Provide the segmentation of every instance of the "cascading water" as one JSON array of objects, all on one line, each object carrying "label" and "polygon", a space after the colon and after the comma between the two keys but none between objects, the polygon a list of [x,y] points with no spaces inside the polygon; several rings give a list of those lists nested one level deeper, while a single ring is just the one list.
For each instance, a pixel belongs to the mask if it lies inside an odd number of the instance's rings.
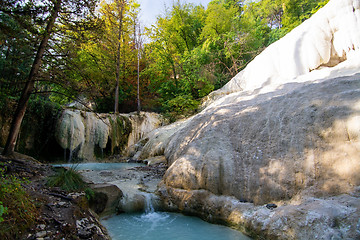
[{"label": "cascading water", "polygon": [[144,199],[144,210],[146,214],[153,213],[155,211],[154,208],[152,201],[152,194],[150,193],[143,193]]},{"label": "cascading water", "polygon": [[149,193],[142,193],[144,200],[144,213],[126,213],[104,219],[100,222],[108,229],[110,235],[113,240],[181,240],[192,240],[190,239],[203,240],[213,239],[222,240],[246,240],[250,239],[241,233],[228,227],[207,223],[198,218],[186,216],[177,213],[161,212],[155,211],[153,204],[154,198],[153,194]]}]

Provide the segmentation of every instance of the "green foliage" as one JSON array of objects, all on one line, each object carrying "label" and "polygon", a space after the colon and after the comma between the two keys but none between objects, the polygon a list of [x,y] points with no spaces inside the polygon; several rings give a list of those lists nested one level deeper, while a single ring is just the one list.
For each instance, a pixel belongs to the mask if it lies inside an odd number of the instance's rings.
[{"label": "green foliage", "polygon": [[162,18],[158,18],[156,25],[149,29],[148,35],[153,41],[148,44],[147,54],[149,58],[149,65],[145,71],[150,77],[153,88],[159,95],[163,110],[173,115],[178,114],[187,114],[194,111],[194,107],[198,105],[199,100],[214,90],[221,87],[244,67],[246,63],[254,56],[253,49],[259,48],[258,44],[252,47],[254,37],[242,33],[243,29],[239,17],[242,11],[237,1],[221,1],[211,1],[206,11],[202,7],[176,2],[170,11]]},{"label": "green foliage", "polygon": [[330,0],[320,0],[322,1],[318,1],[317,6],[316,6],[311,10],[311,14],[312,14],[316,13],[319,9],[325,6]]},{"label": "green foliage", "polygon": [[268,35],[268,40],[266,44],[267,45],[269,45],[275,42],[287,34],[288,30],[283,28],[277,28],[270,31],[270,33]]},{"label": "green foliage", "polygon": [[191,95],[180,95],[164,103],[164,107],[167,112],[167,117],[169,117],[171,122],[172,121],[176,120],[180,117],[184,115],[186,116],[194,113],[198,107],[199,106],[199,102],[193,99]]},{"label": "green foliage", "polygon": [[31,226],[35,221],[37,214],[37,210],[33,202],[30,197],[26,192],[22,185],[28,181],[20,179],[15,176],[5,174],[6,169],[3,166],[0,170],[0,200],[1,198],[0,207],[0,239],[19,239],[24,230]]},{"label": "green foliage", "polygon": [[8,210],[8,208],[3,206],[3,204],[0,200],[0,223],[4,221],[3,215],[7,214]]},{"label": "green foliage", "polygon": [[209,60],[209,55],[207,51],[203,49],[199,48],[195,48],[189,53],[184,53],[182,60],[182,65],[183,77],[179,80],[181,91],[178,92],[182,94],[185,93],[196,99],[200,99],[210,93],[214,88],[215,80],[211,73],[207,69],[207,64]]},{"label": "green foliage", "polygon": [[34,53],[34,49],[31,47],[34,43],[32,42],[31,35],[28,31],[25,30],[17,20],[0,11],[0,51],[0,99],[2,95],[12,97],[16,96],[23,86],[22,84],[26,79],[30,71]]},{"label": "green foliage", "polygon": [[257,29],[256,39],[262,39],[266,46],[267,46],[281,38],[287,33],[307,19],[319,9],[326,4],[329,0],[263,0],[251,2],[245,5],[242,21],[249,27],[250,27],[249,32],[253,29]]},{"label": "green foliage", "polygon": [[[88,31],[76,32],[70,34],[70,40],[63,40],[60,51],[67,53],[71,53],[71,61],[72,65],[62,71],[68,81],[74,83],[74,88],[82,92],[84,96],[96,103],[96,111],[101,112],[107,112],[114,111],[115,91],[117,79],[119,79],[119,97],[120,111],[125,112],[133,111],[136,109],[137,85],[137,74],[136,70],[137,60],[137,51],[134,46],[135,42],[135,37],[134,30],[139,9],[139,4],[133,0],[124,1],[120,0],[113,1],[100,1],[98,8],[99,18],[94,27]],[[142,81],[141,92],[146,92],[146,82]],[[140,65],[145,61],[141,59]],[[121,56],[118,61],[118,54]],[[65,29],[65,33],[69,34]],[[75,43],[72,39],[76,39]]]},{"label": "green foliage", "polygon": [[[149,105],[143,108],[160,110],[171,115],[186,115],[193,111],[202,97],[221,87],[247,65],[255,56],[272,43],[276,41],[307,19],[330,0],[276,0],[242,1],[232,0],[212,0],[206,8],[177,1],[145,32],[149,40],[140,50],[140,97],[142,102]],[[79,22],[57,24],[55,37],[49,43],[50,49],[44,58],[45,63],[40,75],[42,81],[36,85],[37,90],[45,92],[53,91],[45,97],[53,102],[64,104],[81,95],[96,103],[96,112],[113,112],[116,79],[119,77],[119,95],[120,111],[127,112],[136,110],[137,86],[137,49],[135,33],[139,4],[134,0],[124,1],[120,0],[108,1],[103,0],[98,7],[98,18],[90,14]],[[3,70],[0,74],[0,99],[15,98],[28,74],[36,49],[28,46],[36,46],[37,37],[44,29],[44,20],[36,22],[34,16],[21,16],[22,21],[0,11],[0,66]],[[27,7],[35,12],[36,1],[28,1]],[[43,10],[47,11],[53,2],[45,0]],[[118,136],[112,136],[115,140],[112,150],[118,146]],[[61,19],[70,19],[70,15],[60,13]],[[16,1],[10,1],[7,5],[14,9]],[[120,62],[116,60],[119,46]],[[46,14],[35,14],[39,18],[43,18]],[[121,9],[120,4],[126,4]],[[115,135],[121,134],[116,130]],[[81,4],[81,0],[74,1]]]},{"label": "green foliage", "polygon": [[94,189],[88,188],[87,187],[84,191],[86,195],[86,199],[89,201],[90,201],[94,198],[95,194],[96,193],[92,190]]},{"label": "green foliage", "polygon": [[28,108],[27,113],[24,118],[19,139],[18,140],[18,150],[24,153],[35,157],[39,157],[44,154],[48,154],[47,149],[49,141],[53,140],[55,132],[57,121],[62,111],[62,109],[60,105],[52,102],[47,98],[43,96],[35,96],[31,98],[28,104]]},{"label": "green foliage", "polygon": [[102,113],[106,113],[113,112],[114,110],[114,97],[112,96],[106,96],[104,97],[99,97],[95,99],[96,109],[97,112]]},{"label": "green foliage", "polygon": [[59,187],[64,190],[67,191],[77,191],[82,190],[86,187],[86,183],[83,180],[81,174],[76,171],[76,166],[74,166],[68,169],[62,168],[56,169],[56,173],[52,176],[49,177],[47,181],[47,185],[51,187]]},{"label": "green foliage", "polygon": [[206,12],[206,16],[204,28],[203,28],[201,33],[201,37],[208,40],[215,41],[222,37],[223,35],[235,30],[237,29],[235,25],[239,23],[237,16],[237,12],[238,10],[235,5],[227,4],[223,1],[212,1],[208,6]]},{"label": "green foliage", "polygon": [[[40,42],[43,38],[49,18],[54,7],[55,1],[48,0],[38,1],[23,1],[15,0],[13,1],[1,1],[0,16],[0,70],[0,96],[3,94],[14,97],[18,97],[24,87],[24,84],[28,79]],[[70,32],[81,32],[89,28],[89,18],[96,19],[91,13],[95,10],[97,0],[70,0],[61,2],[61,9],[56,19],[55,27],[51,30],[56,37],[51,38],[45,48],[45,54],[42,58],[43,62],[40,69],[36,80],[41,80],[35,84],[35,90],[48,92],[53,91],[57,91],[61,93],[73,93],[69,79],[64,78],[64,73],[72,61],[70,54],[60,42],[70,42],[68,38]],[[61,100],[58,96],[53,98],[57,100]],[[74,42],[75,37],[70,40]]]}]

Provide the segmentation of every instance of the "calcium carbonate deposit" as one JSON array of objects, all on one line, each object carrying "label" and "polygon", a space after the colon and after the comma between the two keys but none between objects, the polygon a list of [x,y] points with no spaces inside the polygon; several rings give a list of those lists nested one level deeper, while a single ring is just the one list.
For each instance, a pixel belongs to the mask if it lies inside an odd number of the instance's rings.
[{"label": "calcium carbonate deposit", "polygon": [[56,136],[57,141],[63,149],[69,149],[71,154],[76,150],[78,158],[88,161],[92,161],[96,160],[94,153],[96,147],[102,150],[108,147],[112,149],[112,150],[117,147],[122,149],[123,153],[148,133],[162,125],[163,121],[159,114],[143,112],[139,115],[135,114],[123,114],[119,115],[111,114],[99,114],[78,110],[68,109],[63,112],[61,117],[58,121]]}]

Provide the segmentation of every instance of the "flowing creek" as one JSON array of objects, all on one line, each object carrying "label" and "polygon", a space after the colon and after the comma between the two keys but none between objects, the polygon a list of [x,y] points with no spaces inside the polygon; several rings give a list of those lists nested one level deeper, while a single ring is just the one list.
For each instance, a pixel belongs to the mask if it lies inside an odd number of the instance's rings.
[{"label": "flowing creek", "polygon": [[111,170],[115,170],[128,169],[141,166],[144,166],[144,164],[138,163],[69,163],[65,164],[56,164],[53,166],[59,166],[71,168],[71,167],[76,169],[78,171],[82,171],[91,170],[96,171]]},{"label": "flowing creek", "polygon": [[[240,232],[225,226],[208,223],[196,217],[187,216],[177,213],[154,211],[158,207],[153,205],[157,200],[153,193],[156,189],[157,183],[162,179],[157,176],[154,179],[151,173],[138,171],[139,168],[146,169],[146,165],[135,163],[82,163],[78,164],[62,164],[54,166],[74,167],[82,174],[87,181],[96,184],[102,184],[106,183],[115,185],[122,190],[124,197],[120,202],[127,201],[137,198],[133,196],[141,196],[143,201],[142,211],[135,211],[130,207],[125,207],[125,213],[105,217],[101,219],[101,223],[106,227],[113,240],[166,240],[170,239],[175,240],[203,240],[213,239],[222,240],[244,240],[250,239]],[[125,206],[130,203],[121,203]]]}]

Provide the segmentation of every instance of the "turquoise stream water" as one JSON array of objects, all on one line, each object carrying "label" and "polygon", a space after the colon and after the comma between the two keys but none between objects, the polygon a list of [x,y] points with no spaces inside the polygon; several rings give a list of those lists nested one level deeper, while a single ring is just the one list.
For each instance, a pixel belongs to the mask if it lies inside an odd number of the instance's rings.
[{"label": "turquoise stream water", "polygon": [[147,213],[140,213],[122,214],[100,221],[107,228],[109,233],[113,240],[246,240],[250,239],[240,232],[224,226],[208,223],[196,217],[185,216],[177,213],[159,212],[149,212]]},{"label": "turquoise stream water", "polygon": [[[144,213],[126,213],[102,219],[101,222],[107,229],[113,240],[246,240],[250,239],[238,231],[224,226],[208,223],[196,217],[191,217],[176,213],[162,212],[156,212],[152,204],[152,194],[148,193],[143,193],[145,197],[145,204],[146,208]],[[143,164],[133,163],[81,163],[79,164],[61,164],[53,166],[74,167],[78,170],[96,170],[94,171],[108,170],[127,169],[139,166],[144,166]]]},{"label": "turquoise stream water", "polygon": [[144,166],[144,164],[138,163],[70,163],[66,164],[56,164],[52,166],[71,167],[72,167],[76,169],[77,170],[93,170],[97,171],[104,170],[110,170],[127,169],[135,167]]}]

